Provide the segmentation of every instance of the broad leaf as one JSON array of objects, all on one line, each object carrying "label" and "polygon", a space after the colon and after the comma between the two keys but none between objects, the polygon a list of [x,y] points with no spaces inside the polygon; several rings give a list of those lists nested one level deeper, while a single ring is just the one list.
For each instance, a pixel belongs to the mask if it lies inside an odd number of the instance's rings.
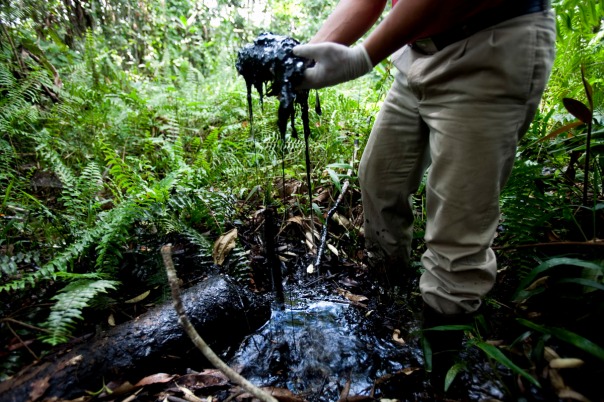
[{"label": "broad leaf", "polygon": [[523,325],[542,333],[554,336],[559,339],[573,345],[582,350],[587,352],[596,357],[604,361],[604,348],[603,348],[591,341],[577,334],[562,328],[554,327],[547,327],[536,324],[530,321],[518,318],[518,321]]},{"label": "broad leaf", "polygon": [[590,109],[580,101],[570,98],[564,98],[563,103],[565,107],[572,115],[580,120],[584,123],[588,124],[592,118],[592,113]]},{"label": "broad leaf", "polygon": [[515,373],[525,378],[530,382],[537,387],[541,387],[540,386],[539,382],[527,372],[518,366],[513,362],[506,356],[501,351],[501,350],[494,346],[485,342],[479,341],[475,345],[482,350],[490,357],[499,363],[503,365],[511,370]]}]

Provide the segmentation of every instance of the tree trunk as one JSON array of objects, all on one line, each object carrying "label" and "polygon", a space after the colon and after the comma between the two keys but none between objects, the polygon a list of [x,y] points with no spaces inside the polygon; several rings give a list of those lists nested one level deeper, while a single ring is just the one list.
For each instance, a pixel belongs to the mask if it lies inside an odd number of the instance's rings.
[{"label": "tree trunk", "polygon": [[[86,391],[99,391],[106,382],[121,379],[135,381],[149,374],[191,367],[201,369],[201,365],[207,364],[201,353],[196,349],[179,324],[176,312],[170,302],[151,310],[135,319],[96,336],[84,343],[56,352],[43,360],[26,368],[10,379],[0,383],[0,393],[2,402],[30,402],[52,398],[71,399],[84,395]],[[214,349],[217,353],[229,346],[240,342],[243,337],[259,327],[270,318],[270,305],[264,300],[243,289],[227,278],[216,276],[183,292],[182,297],[187,316],[195,328]]]}]

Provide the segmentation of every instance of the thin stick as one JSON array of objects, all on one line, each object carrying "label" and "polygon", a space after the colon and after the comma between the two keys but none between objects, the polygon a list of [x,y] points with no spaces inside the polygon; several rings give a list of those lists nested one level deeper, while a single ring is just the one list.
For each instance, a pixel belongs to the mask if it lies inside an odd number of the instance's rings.
[{"label": "thin stick", "polygon": [[201,337],[197,332],[187,317],[181,298],[176,271],[171,257],[172,253],[170,244],[161,247],[161,253],[166,270],[171,290],[174,306],[179,318],[179,322],[189,337],[195,345],[214,366],[221,371],[233,382],[239,385],[252,395],[264,402],[278,402],[277,399],[263,391],[251,383],[221,360]]},{"label": "thin stick", "polygon": [[10,324],[7,324],[7,326],[12,334],[16,337],[19,341],[27,350],[34,358],[35,360],[39,360],[39,358],[28,346],[22,339],[14,330]]},{"label": "thin stick", "polygon": [[46,333],[50,334],[52,331],[29,324],[9,317],[5,317],[5,318],[0,319],[0,322],[11,322],[22,326],[29,329]]},{"label": "thin stick", "polygon": [[591,240],[583,242],[575,241],[563,241],[544,243],[536,243],[516,245],[504,246],[495,246],[491,248],[494,250],[503,251],[519,249],[525,248],[544,247],[548,247],[553,246],[557,247],[564,246],[586,246],[590,247],[597,246],[604,246],[604,241],[600,240]]},{"label": "thin stick", "polygon": [[[327,236],[327,231],[328,223],[330,219],[336,211],[339,205],[343,199],[346,192],[349,186],[349,180],[348,177],[345,181],[341,191],[334,205],[328,212],[322,230],[320,238],[320,243],[314,265],[318,272],[321,262],[322,255],[326,244]],[[357,154],[359,143],[358,145],[358,140],[355,139],[354,143],[353,160],[352,158],[351,168],[347,172],[347,176],[351,176]]]}]

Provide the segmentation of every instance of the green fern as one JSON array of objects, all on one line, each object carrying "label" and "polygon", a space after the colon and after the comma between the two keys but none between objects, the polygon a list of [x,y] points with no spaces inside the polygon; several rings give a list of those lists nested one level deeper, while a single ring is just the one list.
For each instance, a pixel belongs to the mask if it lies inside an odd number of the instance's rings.
[{"label": "green fern", "polygon": [[0,138],[0,181],[8,180],[15,176],[13,166],[15,160],[17,156],[13,148],[8,141]]},{"label": "green fern", "polygon": [[73,243],[68,246],[56,256],[37,270],[32,272],[25,272],[19,277],[8,281],[0,286],[0,293],[5,292],[22,290],[29,286],[34,287],[41,281],[56,279],[57,273],[69,271],[74,261],[84,253],[93,243],[97,241],[104,227],[100,225],[92,230],[86,230],[81,233]]},{"label": "green fern", "polygon": [[101,279],[94,280],[86,279],[72,281],[62,289],[51,299],[56,301],[47,320],[43,326],[51,332],[41,337],[43,341],[52,345],[56,345],[68,341],[69,338],[76,325],[78,320],[83,320],[82,312],[86,307],[90,306],[92,300],[101,293],[105,293],[110,289],[115,289],[119,282]]},{"label": "green fern", "polygon": [[500,234],[498,242],[502,243],[511,242],[515,244],[521,244],[527,242],[533,242],[544,237],[544,232],[550,225],[552,218],[559,216],[559,212],[553,206],[558,204],[558,200],[552,195],[548,195],[538,186],[545,178],[542,173],[543,167],[538,164],[518,159],[510,179],[503,191],[501,200],[502,206],[502,226],[504,230]]},{"label": "green fern", "polygon": [[121,203],[103,216],[102,221],[95,230],[100,234],[95,251],[97,254],[95,267],[104,272],[111,273],[118,269],[122,256],[122,251],[130,238],[132,229],[134,222],[143,214],[143,209],[135,202],[131,200]]}]

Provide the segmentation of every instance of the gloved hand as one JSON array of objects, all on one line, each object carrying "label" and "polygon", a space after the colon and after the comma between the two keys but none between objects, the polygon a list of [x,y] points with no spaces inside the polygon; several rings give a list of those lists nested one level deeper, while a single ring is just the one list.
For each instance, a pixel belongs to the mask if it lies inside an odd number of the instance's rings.
[{"label": "gloved hand", "polygon": [[317,89],[338,84],[355,79],[371,71],[373,67],[372,63],[365,49],[362,45],[352,47],[330,42],[325,43],[298,45],[293,48],[293,53],[297,56],[313,60],[317,63],[312,67],[306,69],[304,73],[304,79],[298,88],[303,89]]}]

